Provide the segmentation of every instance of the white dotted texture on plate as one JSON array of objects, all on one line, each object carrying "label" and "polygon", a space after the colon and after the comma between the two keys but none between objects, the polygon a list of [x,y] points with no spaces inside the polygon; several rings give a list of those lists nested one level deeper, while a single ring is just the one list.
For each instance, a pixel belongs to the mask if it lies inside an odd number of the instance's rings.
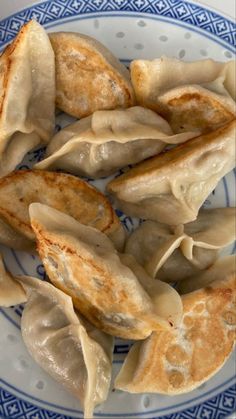
[{"label": "white dotted texture on plate", "polygon": [[[118,17],[112,16],[80,19],[78,15],[78,20],[48,26],[48,31],[75,31],[87,34],[96,38],[107,46],[114,54],[125,62],[136,58],[151,59],[165,55],[186,60],[195,60],[209,57],[221,61],[226,61],[232,58],[232,53],[224,47],[193,30],[151,18],[122,16]],[[78,418],[82,417],[80,404],[77,400],[62,389],[60,385],[54,382],[30,357],[22,342],[19,326],[22,306],[14,309],[4,309],[0,318],[0,372],[3,385],[13,393],[22,397],[20,392],[24,393],[24,399],[46,408],[65,415]],[[235,368],[235,356],[233,355],[218,374],[198,389],[189,394],[173,397],[158,395],[131,395],[120,391],[110,392],[108,401],[94,411],[101,417],[122,417],[126,419],[138,416],[149,418],[162,416],[176,412],[200,403],[224,390],[230,386]],[[21,252],[14,252],[0,245],[7,266],[11,272],[18,274],[28,274],[43,278],[44,274],[43,267],[38,257]],[[206,201],[205,207],[231,206],[235,205],[235,175],[232,171],[220,183],[214,192]],[[114,357],[114,363],[113,380],[129,347],[129,343],[118,339]],[[31,166],[40,158],[41,151],[28,153],[22,165]],[[57,118],[57,130],[74,120],[61,114]],[[128,230],[132,230],[137,223],[130,218],[120,215]],[[107,180],[89,181],[103,191]],[[232,253],[232,247],[226,251]]]}]

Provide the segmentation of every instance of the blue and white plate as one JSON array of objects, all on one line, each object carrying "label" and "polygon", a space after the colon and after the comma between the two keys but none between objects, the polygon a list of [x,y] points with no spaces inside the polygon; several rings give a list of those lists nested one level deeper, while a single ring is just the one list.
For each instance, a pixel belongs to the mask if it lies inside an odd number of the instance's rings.
[{"label": "blue and white plate", "polygon": [[[53,0],[40,2],[29,8],[20,11],[0,21],[0,50],[13,39],[22,24],[32,18],[36,19],[50,31],[76,31],[88,34],[103,42],[117,56],[126,63],[133,58],[154,58],[164,54],[188,60],[192,60],[210,57],[217,60],[225,61],[231,59],[234,53],[236,26],[232,21],[210,10],[189,2],[177,0]],[[30,357],[22,342],[20,331],[20,319],[23,307],[19,306],[14,308],[1,310],[0,315],[0,418],[37,419],[56,419],[83,418],[82,410],[78,401],[67,393],[44,372]],[[119,391],[111,392],[106,403],[95,409],[95,418],[127,419],[136,418],[168,418],[175,419],[190,418],[214,419],[228,417],[235,409],[235,386],[236,382],[235,371],[235,356],[232,356],[220,372],[198,389],[188,394],[175,397],[148,394],[142,395],[131,395]],[[13,273],[34,275],[43,278],[44,274],[43,266],[35,256],[13,251],[1,246],[0,250],[3,254],[7,266]],[[205,203],[206,207],[229,206],[235,205],[234,196],[236,173],[231,171],[220,183]],[[117,340],[114,357],[114,375],[116,374],[129,348],[129,343]],[[28,167],[42,158],[43,149],[38,149],[29,153],[20,167]],[[128,230],[133,229],[133,220],[120,213],[123,222]],[[69,120],[63,115],[58,115],[58,128]],[[0,0],[0,16],[3,7],[8,7],[10,0]],[[105,181],[94,183],[103,190]],[[231,247],[227,252],[233,252]]]}]

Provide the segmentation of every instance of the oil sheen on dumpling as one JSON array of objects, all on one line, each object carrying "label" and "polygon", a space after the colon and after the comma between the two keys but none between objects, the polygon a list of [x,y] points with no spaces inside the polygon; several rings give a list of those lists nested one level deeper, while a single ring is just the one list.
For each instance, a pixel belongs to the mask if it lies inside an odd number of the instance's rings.
[{"label": "oil sheen on dumpling", "polygon": [[8,272],[6,270],[4,266],[3,260],[1,254],[0,256],[0,307],[9,307],[15,305],[24,303],[27,299],[25,290],[24,289],[16,279]]},{"label": "oil sheen on dumpling", "polygon": [[159,307],[153,294],[149,295],[149,287],[156,289],[155,280],[151,279],[140,267],[148,282],[147,288],[143,288],[135,272],[125,263],[116,251],[112,242],[106,235],[94,228],[80,224],[71,217],[45,205],[35,203],[30,205],[30,213],[31,223],[37,239],[37,248],[49,278],[53,284],[71,296],[75,306],[91,323],[108,333],[122,338],[135,339],[142,339],[150,335],[153,330],[169,330],[175,322],[173,314],[173,305],[175,308],[180,300],[179,294],[165,283],[165,293],[169,298],[165,313],[161,316],[162,299]]},{"label": "oil sheen on dumpling", "polygon": [[195,132],[187,132],[180,134],[174,135],[168,123],[161,117],[151,110],[136,106],[125,110],[119,109],[120,110],[97,111],[92,116],[80,120],[66,127],[60,131],[53,137],[48,146],[45,159],[34,166],[38,169],[57,168],[76,174],[94,177],[106,176],[127,165],[137,163],[145,159],[161,152],[167,144],[179,144],[197,135]]},{"label": "oil sheen on dumpling", "polygon": [[[92,419],[94,407],[107,399],[111,377],[113,342],[112,338],[99,331],[95,334],[91,325],[89,333],[74,310],[71,298],[47,282],[32,277],[17,277],[27,291],[28,299],[22,315],[21,328],[23,340],[30,354],[37,363],[56,380],[79,399],[84,409],[84,418]],[[90,332],[93,337],[89,337]]]},{"label": "oil sheen on dumpling", "polygon": [[211,133],[202,135],[159,155],[149,159],[137,165],[121,176],[108,183],[107,188],[114,198],[118,207],[128,214],[145,219],[149,219],[172,225],[184,224],[196,220],[199,209],[209,194],[214,190],[221,178],[233,169],[235,165],[235,120]]},{"label": "oil sheen on dumpling", "polygon": [[54,53],[47,35],[42,26],[33,20],[23,26],[14,41],[5,49],[0,57],[0,89],[1,93],[0,98],[0,176],[4,176],[13,170],[27,152],[39,143],[47,143],[53,134],[54,124],[55,102],[55,74]]},{"label": "oil sheen on dumpling", "polygon": [[82,180],[76,177],[67,174],[43,171],[27,170],[20,170],[0,179],[0,242],[10,247],[22,250],[32,250],[34,245],[35,237],[30,222],[28,208],[32,202],[40,202],[45,203],[72,216],[83,224],[87,224],[95,227],[107,234],[113,241],[118,249],[121,250],[123,246],[125,233],[116,215],[109,202],[103,194]]},{"label": "oil sheen on dumpling", "polygon": [[235,61],[230,61],[227,63],[221,63],[210,59],[192,62],[185,62],[172,58],[162,57],[153,61],[143,60],[136,60],[131,63],[131,76],[138,102],[140,104],[156,111],[167,119],[175,133],[190,131],[195,131],[203,133],[213,130],[231,121],[236,116],[235,95],[236,88],[235,81],[235,71],[236,73]]},{"label": "oil sheen on dumpling", "polygon": [[157,277],[162,280],[169,282],[179,281],[196,274],[212,265],[217,257],[219,250],[227,246],[234,241],[236,237],[235,224],[235,208],[221,208],[217,209],[204,209],[199,212],[198,217],[195,221],[184,225],[174,226],[170,226],[156,222],[150,221],[146,221],[131,234],[127,241],[125,248],[125,252],[133,255],[152,277]]},{"label": "oil sheen on dumpling", "polygon": [[150,337],[143,342],[134,343],[115,381],[115,388],[132,393],[160,393],[170,395],[175,395],[192,391],[219,371],[233,350],[235,340],[236,314],[235,302],[236,294],[235,266],[233,273],[231,261],[221,265],[211,269],[211,276],[210,269],[206,283],[202,282],[202,288],[182,296],[183,308],[183,319],[179,326],[170,332],[153,333]]}]

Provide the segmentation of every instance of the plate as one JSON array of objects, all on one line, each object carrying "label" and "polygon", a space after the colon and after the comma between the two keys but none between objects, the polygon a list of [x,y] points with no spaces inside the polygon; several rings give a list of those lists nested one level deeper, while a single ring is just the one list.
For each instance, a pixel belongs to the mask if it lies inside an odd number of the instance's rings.
[{"label": "plate", "polygon": [[[32,18],[36,19],[50,31],[78,31],[93,36],[102,42],[126,64],[133,58],[154,58],[163,54],[188,60],[192,60],[210,57],[217,60],[225,61],[233,58],[235,26],[233,22],[215,12],[192,3],[176,0],[55,0],[42,2],[13,14],[0,22],[0,49],[14,38],[22,24]],[[23,305],[8,309],[1,309],[0,314],[0,418],[39,419],[56,419],[83,418],[82,411],[79,402],[67,393],[44,372],[29,356],[23,344],[20,333],[20,321]],[[149,394],[133,395],[118,391],[111,391],[106,403],[95,409],[95,418],[121,418],[125,419],[138,418],[199,418],[212,419],[226,417],[235,410],[235,355],[232,355],[220,372],[196,390],[188,394],[175,397]],[[14,251],[0,245],[0,249],[8,268],[12,273],[33,275],[40,278],[44,278],[44,269],[38,258],[33,255]],[[236,172],[230,172],[220,183],[205,203],[205,207],[230,206],[235,205],[235,192]],[[130,343],[117,339],[114,354],[114,377],[118,371],[122,362],[130,347]],[[28,154],[19,168],[30,167],[42,158],[44,149],[38,148]],[[119,211],[119,215],[127,230],[131,231],[135,226],[134,220]],[[57,119],[57,130],[72,120],[61,113]],[[106,180],[94,182],[91,178],[87,180],[104,191]],[[231,253],[236,249],[228,248],[226,253]]]}]

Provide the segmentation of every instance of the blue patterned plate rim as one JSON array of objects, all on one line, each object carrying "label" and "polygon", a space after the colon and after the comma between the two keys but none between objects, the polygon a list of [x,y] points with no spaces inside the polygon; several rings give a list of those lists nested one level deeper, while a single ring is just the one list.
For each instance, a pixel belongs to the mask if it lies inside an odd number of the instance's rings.
[{"label": "blue patterned plate rim", "polygon": [[197,29],[202,34],[214,40],[217,38],[217,43],[224,43],[234,54],[236,42],[235,40],[236,30],[236,24],[231,20],[220,15],[220,14],[193,3],[180,0],[158,0],[154,2],[147,0],[79,0],[48,0],[24,9],[17,13],[13,14],[0,22],[0,47],[14,38],[20,27],[24,22],[32,18],[36,18],[40,23],[46,26],[50,26],[51,21],[55,25],[57,21],[63,22],[63,19],[70,20],[75,16],[82,15],[87,18],[92,14],[101,13],[105,16],[118,16],[117,12],[123,12],[123,15],[128,16],[127,12],[133,16],[137,13],[147,15],[148,19],[153,17],[170,21],[190,27],[193,31]]},{"label": "blue patterned plate rim", "polygon": [[[15,391],[21,395],[29,398],[40,403],[44,404],[69,413],[78,413],[82,414],[83,412],[76,409],[65,408],[49,402],[46,402],[38,398],[33,396],[29,396],[28,394],[9,384],[0,378],[0,383],[2,383],[7,389],[11,389]],[[166,412],[164,411],[170,410],[170,407],[166,407],[159,409],[155,409],[148,411],[136,413],[128,413],[127,415],[131,417],[143,416],[148,414]],[[124,413],[121,414],[117,413],[116,414],[112,413],[107,413],[105,414],[96,412],[96,417],[104,417],[104,415],[108,418],[124,418]],[[183,404],[187,405],[202,398],[203,394],[187,401],[171,406],[171,408],[177,408]],[[234,374],[233,376],[223,383],[225,385],[229,385],[229,388],[236,387]],[[222,388],[222,384],[221,384],[204,394],[210,395],[217,390]],[[205,404],[205,402],[211,400],[209,399],[203,402],[199,404]],[[186,412],[186,408],[182,412]],[[217,394],[214,398],[219,396]],[[218,394],[224,394],[224,392]],[[181,413],[181,411],[177,412]],[[169,417],[170,415],[166,415]],[[156,418],[151,418],[154,419]]]},{"label": "blue patterned plate rim", "polygon": [[[207,400],[203,403],[198,404],[173,414],[161,416],[162,419],[196,419],[200,418],[213,419],[221,419],[225,418],[233,412],[235,411],[235,399],[236,385],[234,384],[224,392],[220,393],[216,396]],[[51,418],[56,419],[75,419],[75,417],[61,414],[54,411],[42,408],[32,404],[18,397],[17,398],[7,390],[0,388],[0,409],[1,419],[15,418],[16,419],[47,419]],[[125,419],[129,418],[122,415],[106,415],[107,418],[121,417]],[[104,415],[97,413],[96,417],[104,417]],[[77,416],[77,419],[83,418],[78,416]],[[77,414],[82,412],[76,411]],[[130,413],[128,417],[132,417]],[[143,415],[148,413],[146,411]],[[156,419],[154,416],[152,419]]]},{"label": "blue patterned plate rim", "polygon": [[[97,15],[104,17],[143,17],[167,21],[175,25],[187,27],[193,31],[197,32],[225,47],[232,52],[235,52],[235,46],[236,24],[231,20],[206,8],[193,3],[179,0],[158,0],[154,2],[147,0],[89,0],[48,0],[24,9],[0,21],[0,48],[13,39],[22,24],[32,18],[36,18],[40,23],[47,27],[56,26],[60,22],[89,18],[93,18]],[[199,404],[170,415],[162,416],[163,419],[204,418],[222,418],[235,411],[235,398],[236,384],[231,385],[234,376],[225,382],[208,392],[209,396],[214,391],[230,384],[229,388],[223,392]],[[29,403],[0,387],[0,418],[39,419],[43,418],[64,419],[73,418],[37,406]],[[68,409],[45,402],[21,392],[22,394],[39,402],[63,410],[73,413],[82,413],[77,410]],[[167,408],[141,413],[128,414],[132,417],[152,413],[164,412]],[[125,417],[121,414],[106,414],[107,417]],[[5,384],[15,390],[19,390],[6,383]],[[200,396],[188,401],[199,400]],[[103,414],[95,413],[99,417],[103,417]],[[172,407],[178,408],[181,404]],[[189,402],[183,402],[186,406]]]}]

